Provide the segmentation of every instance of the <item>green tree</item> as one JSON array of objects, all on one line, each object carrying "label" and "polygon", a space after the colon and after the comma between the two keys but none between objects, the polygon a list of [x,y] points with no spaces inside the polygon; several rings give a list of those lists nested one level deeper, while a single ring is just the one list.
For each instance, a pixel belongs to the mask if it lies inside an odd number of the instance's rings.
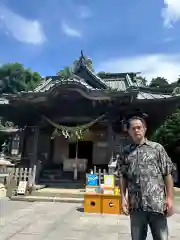
[{"label": "green tree", "polygon": [[90,70],[94,72],[93,63],[91,59],[85,56],[82,57],[82,55],[79,59],[74,61],[73,63],[73,67],[77,65],[79,62],[79,61],[83,61],[83,62]]},{"label": "green tree", "polygon": [[145,77],[139,76],[135,78],[136,81],[139,86],[147,86],[147,79]]},{"label": "green tree", "polygon": [[176,143],[180,141],[180,109],[179,109],[170,117],[166,120],[164,124],[155,131],[151,138],[152,138],[153,141],[156,141],[169,148],[173,148],[176,144]]},{"label": "green tree", "polygon": [[88,58],[85,56],[82,57],[81,55],[81,57],[73,62],[73,66],[71,67],[66,66],[65,68],[57,72],[57,75],[61,77],[63,79],[68,79],[75,71],[77,67],[80,62],[80,61],[84,61],[82,62],[92,71],[94,71],[92,64],[92,60]]},{"label": "green tree", "polygon": [[33,90],[39,83],[41,79],[41,77],[39,73],[35,72],[33,72],[29,69],[25,69],[23,65],[19,63],[8,63],[10,64],[5,64],[0,67],[0,93],[16,93],[22,91],[24,91]]},{"label": "green tree", "polygon": [[72,74],[72,69],[69,67],[65,67],[65,68],[61,70],[58,72],[57,71],[57,75],[61,77],[63,79],[68,79]]},{"label": "green tree", "polygon": [[155,77],[157,78],[153,78],[150,83],[149,86],[152,87],[165,87],[169,85],[168,81],[166,81],[168,80],[163,77]]},{"label": "green tree", "polygon": [[171,87],[175,87],[173,88],[178,87],[180,86],[180,82],[179,84],[177,80],[176,82],[173,82],[168,85]]}]

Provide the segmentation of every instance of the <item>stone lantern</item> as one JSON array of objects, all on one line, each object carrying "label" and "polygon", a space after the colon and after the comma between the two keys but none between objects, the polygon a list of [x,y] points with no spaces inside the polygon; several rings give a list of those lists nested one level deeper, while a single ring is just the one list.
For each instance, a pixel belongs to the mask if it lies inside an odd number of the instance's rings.
[{"label": "stone lantern", "polygon": [[2,146],[2,152],[0,154],[0,194],[1,196],[5,196],[6,194],[5,186],[4,185],[4,181],[6,177],[8,177],[12,167],[15,165],[11,163],[11,162],[6,159],[5,152],[7,146],[5,142]]},{"label": "stone lantern", "polygon": [[109,173],[111,175],[113,175],[115,172],[117,165],[118,153],[116,157],[114,157],[112,156],[111,160],[108,165]]}]

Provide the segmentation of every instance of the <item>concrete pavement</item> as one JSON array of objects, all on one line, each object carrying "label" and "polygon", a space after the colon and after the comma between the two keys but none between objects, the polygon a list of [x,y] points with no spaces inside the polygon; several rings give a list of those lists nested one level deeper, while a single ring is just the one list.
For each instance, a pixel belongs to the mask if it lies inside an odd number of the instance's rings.
[{"label": "concrete pavement", "polygon": [[[98,239],[109,240],[130,240],[129,218],[125,216],[117,215],[84,214],[81,210],[82,210],[80,205],[67,203],[59,203],[37,202],[33,203],[8,201],[7,199],[0,199],[0,211],[1,215],[0,220],[0,240],[19,240],[23,239],[30,240],[58,240],[56,239],[65,240],[94,240]],[[178,240],[180,235],[180,214],[175,214],[174,216],[168,219],[170,231],[170,240]],[[149,233],[147,240],[152,240],[151,236]]]}]

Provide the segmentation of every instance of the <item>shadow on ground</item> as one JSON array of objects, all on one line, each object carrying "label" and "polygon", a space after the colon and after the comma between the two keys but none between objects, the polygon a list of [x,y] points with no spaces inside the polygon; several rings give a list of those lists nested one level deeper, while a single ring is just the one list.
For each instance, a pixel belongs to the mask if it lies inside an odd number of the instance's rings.
[{"label": "shadow on ground", "polygon": [[75,209],[77,210],[76,211],[80,212],[84,212],[84,208],[83,207],[79,207]]}]

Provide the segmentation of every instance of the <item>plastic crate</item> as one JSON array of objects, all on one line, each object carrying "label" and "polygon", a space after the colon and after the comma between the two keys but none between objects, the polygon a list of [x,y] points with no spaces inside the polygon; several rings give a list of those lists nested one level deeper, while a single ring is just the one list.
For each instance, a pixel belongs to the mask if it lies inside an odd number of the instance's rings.
[{"label": "plastic crate", "polygon": [[103,194],[102,197],[102,213],[109,214],[121,214],[120,201],[120,195],[115,195]]},{"label": "plastic crate", "polygon": [[86,193],[84,196],[84,212],[89,213],[102,213],[102,195],[100,194],[94,194]]}]

